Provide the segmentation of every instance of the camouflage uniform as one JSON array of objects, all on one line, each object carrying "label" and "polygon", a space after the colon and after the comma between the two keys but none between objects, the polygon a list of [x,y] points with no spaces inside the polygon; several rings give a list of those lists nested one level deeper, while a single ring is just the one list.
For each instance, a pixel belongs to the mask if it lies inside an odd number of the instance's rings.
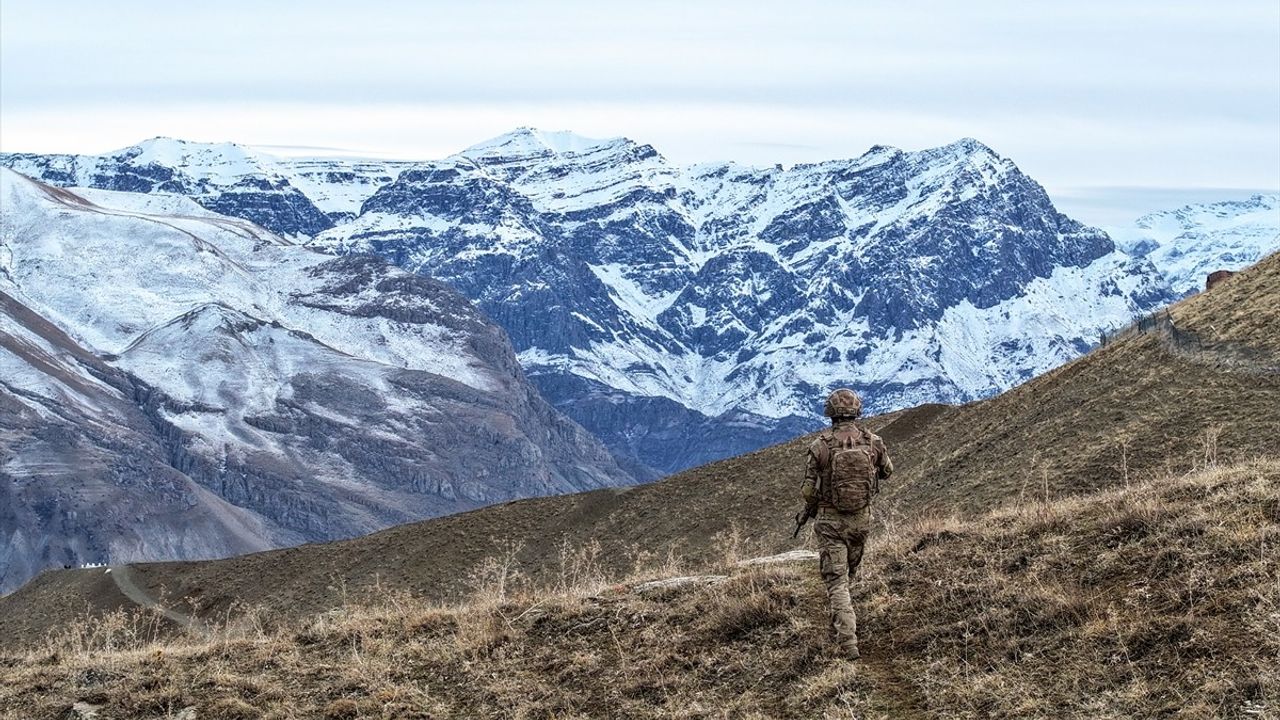
[{"label": "camouflage uniform", "polygon": [[[831,625],[843,652],[850,658],[858,658],[856,618],[851,599],[851,582],[863,556],[865,541],[870,528],[872,515],[870,507],[851,513],[840,512],[819,495],[820,480],[829,469],[819,466],[827,456],[824,439],[820,438],[810,446],[807,458],[805,478],[802,490],[806,503],[816,502],[818,507],[814,528],[820,555],[820,571],[829,599]],[[882,439],[872,433],[871,437],[879,479],[885,479],[893,473],[893,466]],[[834,417],[832,429],[837,432],[850,429],[857,424],[853,417]]]}]

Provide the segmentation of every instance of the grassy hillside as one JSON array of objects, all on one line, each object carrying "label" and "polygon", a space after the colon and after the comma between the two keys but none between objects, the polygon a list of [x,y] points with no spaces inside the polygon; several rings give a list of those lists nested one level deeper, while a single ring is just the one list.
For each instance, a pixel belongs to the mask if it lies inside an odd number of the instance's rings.
[{"label": "grassy hillside", "polygon": [[0,656],[0,717],[61,718],[76,704],[102,718],[180,717],[191,707],[198,718],[510,718],[715,718],[1266,717],[1280,707],[1280,460],[1266,460],[1205,469],[1183,477],[1157,477],[1110,490],[1048,502],[1031,500],[970,519],[929,520],[888,528],[867,560],[860,588],[864,660],[854,664],[831,657],[821,587],[809,564],[707,567],[710,575],[654,588],[640,581],[681,572],[680,568],[647,567],[618,582],[587,553],[574,554],[563,575],[541,588],[499,560],[474,577],[476,593],[468,603],[448,606],[381,589],[351,597],[336,610],[278,624],[252,611],[206,635],[193,632],[159,643],[149,641],[146,616],[115,615],[97,623],[78,624],[29,652]]},{"label": "grassy hillside", "polygon": [[[884,436],[898,468],[877,508],[882,521],[893,524],[934,516],[969,516],[1004,504],[1058,498],[1180,473],[1208,462],[1226,464],[1280,455],[1280,372],[1275,371],[1280,320],[1280,256],[1271,256],[1255,267],[1175,307],[1172,314],[1183,336],[1195,336],[1195,344],[1176,343],[1165,333],[1133,334],[1000,396],[961,407],[925,406],[868,420]],[[173,606],[194,606],[205,615],[224,613],[237,602],[264,606],[278,613],[305,616],[340,605],[345,595],[373,585],[408,590],[439,601],[462,596],[469,578],[485,559],[510,553],[531,576],[554,576],[567,548],[598,545],[600,562],[611,574],[626,571],[640,558],[675,554],[693,565],[716,560],[727,537],[758,555],[800,546],[789,537],[807,437],[764,450],[697,468],[646,486],[516,502],[388,530],[358,539],[200,563],[155,563],[132,566],[132,579],[144,592]],[[99,613],[135,605],[97,571],[49,572],[0,602],[0,646],[19,646],[67,623],[86,607]]]}]

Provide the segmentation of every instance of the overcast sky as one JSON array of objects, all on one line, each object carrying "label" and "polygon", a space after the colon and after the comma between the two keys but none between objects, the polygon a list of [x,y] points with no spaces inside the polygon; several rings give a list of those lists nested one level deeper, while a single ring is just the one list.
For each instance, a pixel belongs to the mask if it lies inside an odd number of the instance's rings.
[{"label": "overcast sky", "polygon": [[876,143],[916,149],[974,136],[1011,158],[1065,203],[1116,202],[1117,193],[1148,197],[1213,197],[1280,188],[1280,2],[1273,0],[1194,2],[1043,1],[747,2],[389,2],[179,2],[2,0],[0,9],[0,151],[103,152],[158,135],[269,146],[281,153],[437,158],[521,125],[643,140],[678,163],[726,158],[764,165],[857,156]]}]

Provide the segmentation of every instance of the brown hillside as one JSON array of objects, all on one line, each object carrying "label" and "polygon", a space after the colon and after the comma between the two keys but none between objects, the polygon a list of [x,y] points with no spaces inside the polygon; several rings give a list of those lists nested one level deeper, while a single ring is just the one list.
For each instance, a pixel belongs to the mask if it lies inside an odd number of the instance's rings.
[{"label": "brown hillside", "polygon": [[1227,361],[1234,355],[1251,360],[1265,371],[1280,372],[1280,329],[1276,323],[1280,298],[1280,257],[1280,253],[1265,258],[1253,267],[1235,275],[1216,286],[1212,292],[1191,297],[1173,308],[1173,315],[1179,324],[1204,339],[1208,349],[1218,356],[1227,355]]},{"label": "brown hillside", "polygon": [[[1083,493],[1202,466],[1280,455],[1280,375],[1267,370],[1278,341],[1266,329],[1280,326],[1280,257],[1271,256],[1253,269],[1175,307],[1173,317],[1199,340],[1195,347],[1178,345],[1163,332],[1130,336],[995,398],[961,407],[926,406],[868,420],[884,437],[900,471],[889,481],[879,517],[892,524],[930,514],[970,514],[1012,502]],[[531,573],[553,573],[563,548],[598,542],[603,563],[613,571],[626,570],[637,555],[675,552],[696,564],[722,552],[715,538],[735,534],[753,552],[764,553],[796,546],[790,536],[806,437],[757,452],[697,468],[646,486],[516,502],[388,530],[353,540],[198,563],[159,563],[134,566],[132,575],[151,596],[195,600],[203,614],[225,611],[235,600],[261,604],[288,614],[309,614],[338,605],[345,594],[378,583],[439,598],[457,597],[477,563],[515,548],[519,563]],[[102,570],[46,573],[15,594],[0,599],[0,643],[22,643],[68,621],[71,606],[110,609],[129,602],[98,578]]]},{"label": "brown hillside", "polygon": [[1268,460],[1168,477],[1047,503],[1035,501],[972,518],[924,521],[885,532],[865,565],[857,599],[864,657],[855,664],[832,658],[821,584],[805,563],[704,568],[715,575],[654,588],[639,574],[617,584],[589,562],[575,562],[569,576],[541,589],[491,574],[481,593],[464,604],[446,607],[385,590],[355,597],[332,611],[265,627],[254,612],[207,635],[192,633],[154,643],[124,614],[73,626],[29,653],[0,654],[0,718],[64,718],[75,704],[101,718],[329,718],[868,718],[1266,718],[1280,704],[1280,568],[1274,558],[1280,535],[1280,461]]}]

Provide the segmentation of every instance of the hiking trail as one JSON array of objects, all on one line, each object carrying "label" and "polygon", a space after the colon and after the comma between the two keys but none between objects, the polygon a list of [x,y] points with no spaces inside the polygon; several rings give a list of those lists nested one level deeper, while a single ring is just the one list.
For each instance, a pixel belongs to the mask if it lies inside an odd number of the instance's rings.
[{"label": "hiking trail", "polygon": [[[852,662],[854,671],[866,678],[870,685],[865,718],[859,715],[859,720],[882,718],[893,720],[931,717],[923,695],[915,684],[892,659],[892,649],[880,648],[876,637],[871,637],[862,644],[863,656],[855,661],[840,660],[836,662]],[[742,560],[737,563],[738,567],[816,562],[818,553],[805,549],[797,549],[773,555]],[[714,575],[671,578],[638,585],[636,590],[669,586],[673,581],[680,584],[693,583],[710,584],[724,580],[726,576]]]},{"label": "hiking trail", "polygon": [[931,717],[921,692],[909,678],[905,677],[899,667],[889,658],[874,648],[869,648],[856,663],[859,671],[865,673],[872,686],[868,700],[869,718],[883,717],[895,720],[906,720]]},{"label": "hiking trail", "polygon": [[118,589],[129,599],[140,606],[157,612],[167,619],[186,629],[191,629],[204,635],[209,631],[202,620],[166,607],[140,587],[135,581],[129,565],[112,565],[107,571]]}]

